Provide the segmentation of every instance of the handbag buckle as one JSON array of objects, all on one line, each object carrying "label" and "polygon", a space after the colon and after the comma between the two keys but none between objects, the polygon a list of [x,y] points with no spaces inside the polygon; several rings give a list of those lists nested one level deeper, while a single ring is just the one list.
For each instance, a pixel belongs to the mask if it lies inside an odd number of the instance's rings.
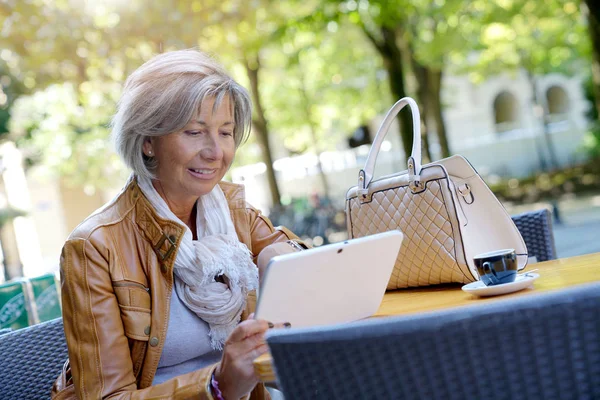
[{"label": "handbag buckle", "polygon": [[413,157],[409,157],[408,162],[409,188],[414,192],[418,192],[423,190],[422,186],[420,182],[420,176],[416,175],[415,172],[415,168],[414,161]]},{"label": "handbag buckle", "polygon": [[409,182],[409,188],[410,188],[412,193],[414,194],[419,193],[424,191],[425,189],[424,185],[418,180],[414,180]]},{"label": "handbag buckle", "polygon": [[458,193],[462,196],[465,203],[469,205],[473,203],[474,201],[474,196],[470,187],[467,183],[463,183],[465,184],[459,186],[457,189]]},{"label": "handbag buckle", "polygon": [[359,172],[359,178],[358,187],[357,185],[359,195],[364,199],[366,198],[368,194],[368,190],[366,186],[366,181],[365,172],[362,168]]}]

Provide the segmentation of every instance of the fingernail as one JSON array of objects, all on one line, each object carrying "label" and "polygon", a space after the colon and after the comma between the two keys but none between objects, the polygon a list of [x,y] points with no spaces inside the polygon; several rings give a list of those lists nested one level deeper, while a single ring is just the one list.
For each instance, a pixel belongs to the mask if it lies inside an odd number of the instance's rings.
[{"label": "fingernail", "polygon": [[291,328],[291,323],[287,322],[286,322],[283,324],[285,328]]},{"label": "fingernail", "polygon": [[270,322],[268,322],[268,327],[271,328],[269,329],[274,328],[274,324]]}]

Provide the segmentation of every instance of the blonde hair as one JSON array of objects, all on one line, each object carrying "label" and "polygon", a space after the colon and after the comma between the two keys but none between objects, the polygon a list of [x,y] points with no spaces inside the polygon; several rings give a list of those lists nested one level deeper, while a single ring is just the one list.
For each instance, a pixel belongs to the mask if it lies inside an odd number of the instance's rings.
[{"label": "blonde hair", "polygon": [[132,171],[136,174],[150,179],[154,178],[153,172],[156,167],[156,160],[143,154],[142,145],[147,138],[166,135],[183,129],[198,112],[204,99],[211,97],[215,98],[213,112],[219,107],[226,96],[230,98],[233,110],[234,122],[234,137],[236,148],[247,139],[251,124],[251,102],[247,90],[233,80],[217,62],[204,53],[196,50],[180,50],[157,55],[142,65],[128,77],[112,123],[112,135],[117,152]]}]

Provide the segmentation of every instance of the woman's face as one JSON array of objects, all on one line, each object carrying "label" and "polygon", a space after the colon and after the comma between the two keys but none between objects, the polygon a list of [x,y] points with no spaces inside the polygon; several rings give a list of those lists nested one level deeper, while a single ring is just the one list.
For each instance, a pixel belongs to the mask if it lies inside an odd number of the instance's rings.
[{"label": "woman's face", "polygon": [[234,137],[234,119],[231,99],[227,96],[223,100],[218,108],[213,113],[214,98],[207,98],[202,102],[199,113],[182,130],[164,136],[152,138],[144,143],[143,151],[148,156],[156,157],[157,165],[155,174],[162,188],[170,201],[183,203],[196,201],[198,197],[210,192],[223,177],[229,168],[234,158],[236,148]]}]

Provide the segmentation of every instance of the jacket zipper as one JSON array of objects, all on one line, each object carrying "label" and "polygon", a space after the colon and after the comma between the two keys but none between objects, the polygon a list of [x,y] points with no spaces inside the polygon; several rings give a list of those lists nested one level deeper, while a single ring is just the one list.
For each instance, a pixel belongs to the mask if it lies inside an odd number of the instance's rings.
[{"label": "jacket zipper", "polygon": [[113,282],[113,286],[116,287],[133,287],[140,288],[148,292],[150,291],[150,288],[143,285],[139,283],[133,282]]}]

